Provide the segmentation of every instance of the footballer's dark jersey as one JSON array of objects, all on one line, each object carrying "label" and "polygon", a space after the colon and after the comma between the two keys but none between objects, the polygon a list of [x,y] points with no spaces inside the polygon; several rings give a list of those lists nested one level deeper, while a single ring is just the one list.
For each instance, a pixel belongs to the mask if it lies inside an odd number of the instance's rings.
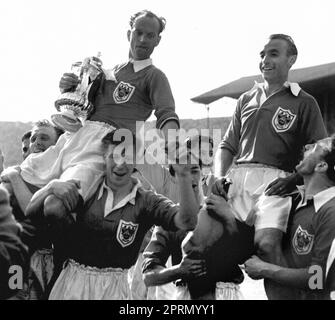
[{"label": "footballer's dark jersey", "polygon": [[169,83],[167,78],[163,72],[151,64],[135,73],[133,63],[129,62],[117,66],[113,69],[116,80],[103,80],[101,87],[97,92],[96,96],[93,102],[95,109],[89,120],[108,123],[118,128],[124,128],[132,130],[135,134],[136,126],[136,121],[146,121],[150,116],[153,110],[157,119],[156,127],[161,128],[168,120],[174,120],[179,124],[179,120],[175,110],[175,104]]},{"label": "footballer's dark jersey", "polygon": [[241,96],[238,101],[236,109],[229,127],[220,145],[220,148],[227,148],[236,158],[238,163],[258,163],[274,167],[288,172],[292,172],[300,159],[303,147],[307,144],[313,143],[328,136],[322,118],[320,110],[316,101],[313,97],[302,90],[297,93],[292,88],[285,87],[262,102],[263,90],[260,85],[255,85],[255,87]]},{"label": "footballer's dark jersey", "polygon": [[311,281],[312,289],[304,290],[296,290],[292,289],[292,295],[291,299],[329,299],[329,290],[325,284],[326,266],[332,242],[335,237],[335,198],[334,194],[335,188],[330,188],[315,195],[312,199],[307,201],[305,205],[299,206],[291,213],[287,231],[284,240],[284,255],[289,268],[293,268],[297,269],[304,268],[309,268],[311,276],[315,275],[319,272],[319,286],[315,288]]},{"label": "footballer's dark jersey", "polygon": [[174,215],[178,213],[179,207],[163,196],[139,187],[137,190],[134,204],[129,202],[120,208],[114,210],[105,216],[104,211],[107,198],[107,192],[104,188],[102,194],[99,187],[95,194],[78,213],[77,220],[73,234],[73,240],[71,244],[71,250],[70,258],[81,264],[101,268],[108,268],[110,267],[127,269],[134,265],[141,247],[146,232],[154,225],[160,225],[167,230],[177,230],[174,221]]}]

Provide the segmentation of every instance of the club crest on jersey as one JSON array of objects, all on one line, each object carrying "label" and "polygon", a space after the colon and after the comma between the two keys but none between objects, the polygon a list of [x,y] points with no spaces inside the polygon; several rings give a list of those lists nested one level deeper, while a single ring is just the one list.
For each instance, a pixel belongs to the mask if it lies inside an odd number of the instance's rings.
[{"label": "club crest on jersey", "polygon": [[289,110],[284,109],[280,107],[278,107],[278,108],[272,119],[272,124],[276,132],[284,132],[290,129],[295,120],[296,116],[295,114],[294,114]]},{"label": "club crest on jersey", "polygon": [[292,242],[293,247],[295,251],[298,255],[305,255],[311,252],[314,240],[314,235],[309,234],[306,230],[302,229],[300,225],[299,225],[294,235]]},{"label": "club crest on jersey", "polygon": [[118,226],[117,235],[117,240],[121,245],[122,247],[126,247],[130,245],[134,242],[138,228],[139,225],[131,222],[127,222],[121,219]]},{"label": "club crest on jersey", "polygon": [[123,103],[128,102],[135,90],[135,87],[128,83],[121,81],[117,86],[114,91],[113,96],[115,102],[120,104]]}]

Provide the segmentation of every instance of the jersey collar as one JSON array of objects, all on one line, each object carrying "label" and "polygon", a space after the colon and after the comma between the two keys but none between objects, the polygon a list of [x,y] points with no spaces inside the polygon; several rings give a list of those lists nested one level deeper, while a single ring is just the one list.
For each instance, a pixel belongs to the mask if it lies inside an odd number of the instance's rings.
[{"label": "jersey collar", "polygon": [[321,207],[330,200],[335,197],[335,186],[322,191],[316,194],[312,197],[306,196],[304,186],[297,186],[298,189],[302,199],[299,204],[298,203],[297,209],[306,205],[308,200],[313,198],[313,200],[315,212],[318,212]]},{"label": "jersey collar", "polygon": [[[286,81],[283,86],[284,87],[289,88],[292,94],[296,97],[298,96],[301,90],[301,88],[298,83],[292,83],[288,81]],[[254,88],[259,88],[263,90],[264,90],[264,83],[259,83],[256,81],[255,80]],[[282,90],[280,89],[281,90],[276,91],[276,93]]]},{"label": "jersey collar", "polygon": [[330,200],[335,197],[335,185],[334,187],[328,188],[314,195],[314,204],[316,212],[326,203]]},{"label": "jersey collar", "polygon": [[129,61],[133,64],[134,72],[136,73],[151,65],[152,65],[152,59],[150,58],[143,60],[135,60],[131,58]]},{"label": "jersey collar", "polygon": [[114,194],[113,192],[107,185],[104,180],[101,186],[99,191],[98,198],[99,201],[102,198],[104,190],[108,191],[107,192],[107,196],[104,208],[104,217],[105,217],[114,211],[125,206],[128,202],[132,204],[133,205],[135,205],[135,200],[137,191],[141,184],[139,180],[133,177],[132,176],[133,187],[130,193],[123,198],[117,205],[113,207],[114,198]]}]

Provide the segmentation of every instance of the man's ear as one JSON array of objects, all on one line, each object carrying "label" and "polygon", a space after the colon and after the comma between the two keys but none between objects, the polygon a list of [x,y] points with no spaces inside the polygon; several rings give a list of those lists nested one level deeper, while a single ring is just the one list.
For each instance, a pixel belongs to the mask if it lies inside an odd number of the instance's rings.
[{"label": "man's ear", "polygon": [[160,42],[161,38],[160,34],[157,39],[155,47],[156,45],[157,47]]},{"label": "man's ear", "polygon": [[293,55],[289,57],[289,61],[288,61],[290,68],[293,66],[296,61],[297,57],[297,55]]},{"label": "man's ear", "polygon": [[324,173],[322,172],[327,172],[328,168],[328,166],[327,162],[323,161],[322,161],[318,163],[315,168],[315,172]]},{"label": "man's ear", "polygon": [[131,30],[128,30],[127,33],[127,38],[129,42],[130,40]]}]

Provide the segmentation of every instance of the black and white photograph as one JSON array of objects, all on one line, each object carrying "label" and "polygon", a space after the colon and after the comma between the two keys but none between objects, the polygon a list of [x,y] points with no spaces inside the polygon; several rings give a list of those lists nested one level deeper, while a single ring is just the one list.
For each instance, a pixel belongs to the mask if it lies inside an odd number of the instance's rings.
[{"label": "black and white photograph", "polygon": [[29,0],[1,1],[0,8],[1,69],[0,168],[0,300],[115,300],[113,313],[120,316],[146,318],[163,315],[178,316],[189,315],[212,316],[222,314],[221,301],[300,300],[335,300],[335,82],[334,1],[205,0],[130,0],[122,2],[110,0]]}]

